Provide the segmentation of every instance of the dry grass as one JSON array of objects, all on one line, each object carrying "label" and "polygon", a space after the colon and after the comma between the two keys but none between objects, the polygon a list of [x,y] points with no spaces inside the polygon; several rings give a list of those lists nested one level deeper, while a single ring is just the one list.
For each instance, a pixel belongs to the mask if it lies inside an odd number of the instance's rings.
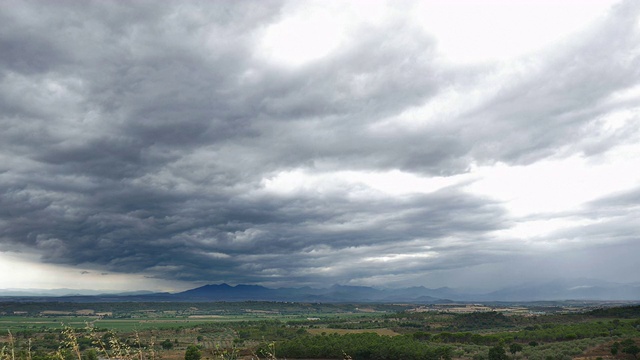
[{"label": "dry grass", "polygon": [[[122,340],[112,330],[102,334],[95,332],[93,327],[87,324],[86,331],[79,334],[74,327],[63,326],[61,339],[57,350],[49,354],[51,359],[64,360],[72,359],[77,360],[101,359],[110,360],[177,360],[186,358],[184,350],[175,350],[163,351],[161,357],[154,349],[155,345],[155,338],[149,339],[148,346],[144,346],[138,332],[134,332],[128,339]],[[16,357],[16,350],[17,346],[13,335],[9,330],[6,339],[8,344],[0,348],[0,360],[31,360],[31,339],[28,339],[28,347],[25,354]],[[236,348],[228,349],[218,346],[209,353],[215,360],[235,360],[240,358],[239,354],[240,350]],[[91,340],[91,347],[83,352],[80,348],[80,338]],[[275,356],[266,356],[266,360],[275,360]],[[87,356],[89,352],[93,352],[93,356]],[[254,355],[253,359],[261,359]]]},{"label": "dry grass", "polygon": [[5,346],[3,346],[0,350],[0,360],[15,360],[15,345],[13,336],[11,332],[9,330],[8,335],[9,349]]}]

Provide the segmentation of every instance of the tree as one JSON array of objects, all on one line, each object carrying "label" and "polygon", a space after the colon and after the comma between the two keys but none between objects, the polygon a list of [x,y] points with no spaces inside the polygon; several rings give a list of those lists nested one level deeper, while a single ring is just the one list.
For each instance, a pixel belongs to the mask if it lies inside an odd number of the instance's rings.
[{"label": "tree", "polygon": [[631,339],[626,339],[621,342],[620,343],[621,346],[626,347],[630,346],[635,345],[635,342]]},{"label": "tree", "polygon": [[161,347],[165,350],[168,350],[173,348],[173,343],[168,339],[167,339],[160,343]]},{"label": "tree", "polygon": [[612,322],[615,328],[619,327],[620,324],[620,320],[618,319],[614,319]]},{"label": "tree", "polygon": [[511,343],[509,347],[509,350],[512,355],[515,356],[516,353],[523,350],[523,346],[517,343]]},{"label": "tree", "polygon": [[81,357],[85,360],[98,360],[99,358],[97,353],[95,349],[90,349],[85,352],[83,357]]},{"label": "tree", "polygon": [[488,360],[508,360],[505,350],[502,346],[498,345],[489,349],[488,358]]},{"label": "tree", "polygon": [[625,353],[632,355],[634,358],[634,359],[638,359],[637,358],[638,353],[640,353],[640,347],[634,344],[626,347],[622,349],[622,352]]},{"label": "tree", "polygon": [[616,355],[618,354],[619,346],[620,348],[620,343],[618,342],[614,342],[611,347],[611,351],[610,349],[611,354],[615,356]]},{"label": "tree", "polygon": [[201,358],[201,352],[199,348],[197,346],[193,345],[189,345],[186,350],[185,355],[185,360],[200,360]]},{"label": "tree", "polygon": [[431,334],[422,331],[418,331],[412,334],[413,338],[420,341],[427,341],[431,338]]}]

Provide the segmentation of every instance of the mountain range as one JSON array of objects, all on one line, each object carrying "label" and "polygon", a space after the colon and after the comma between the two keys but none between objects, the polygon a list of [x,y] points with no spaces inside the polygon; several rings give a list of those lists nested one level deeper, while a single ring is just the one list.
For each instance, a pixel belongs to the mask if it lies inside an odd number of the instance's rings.
[{"label": "mountain range", "polygon": [[406,302],[424,304],[431,304],[457,302],[478,302],[501,301],[519,302],[530,301],[587,300],[607,301],[611,300],[640,301],[640,284],[620,284],[587,279],[561,280],[507,287],[500,290],[486,293],[471,292],[445,287],[432,289],[421,286],[404,288],[388,289],[360,286],[334,285],[328,288],[269,288],[257,285],[239,285],[233,286],[226,284],[207,285],[177,293],[155,293],[144,291],[121,293],[105,293],[97,291],[64,289],[48,290],[0,290],[0,296],[13,298],[56,297],[56,301],[176,301],[184,302],[227,301],[272,301],[305,302],[374,302],[379,303]]}]

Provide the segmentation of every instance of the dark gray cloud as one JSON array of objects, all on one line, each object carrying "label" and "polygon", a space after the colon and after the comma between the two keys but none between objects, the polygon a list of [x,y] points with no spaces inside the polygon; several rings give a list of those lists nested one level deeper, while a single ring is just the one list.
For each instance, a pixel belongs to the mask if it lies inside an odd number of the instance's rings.
[{"label": "dark gray cloud", "polygon": [[[632,1],[620,4],[599,27],[553,53],[529,60],[496,91],[491,90],[484,101],[453,117],[407,129],[383,124],[454,89],[462,92],[490,82],[498,69],[489,65],[466,67],[443,64],[436,56],[437,41],[403,19],[395,19],[384,26],[360,29],[347,45],[328,57],[293,69],[264,60],[254,52],[266,28],[286,16],[282,2],[191,2],[82,3],[6,2],[0,5],[0,211],[0,250],[36,252],[43,261],[186,281],[312,284],[353,281],[367,283],[381,274],[390,278],[470,267],[506,258],[517,246],[496,240],[492,233],[513,225],[505,208],[492,199],[467,192],[462,186],[447,187],[431,193],[390,197],[371,192],[371,196],[353,196],[365,190],[351,183],[337,184],[327,192],[308,190],[283,194],[265,190],[265,181],[289,170],[304,169],[312,174],[346,170],[384,171],[397,169],[426,176],[466,173],[473,164],[524,164],[560,154],[599,154],[638,134],[631,124],[609,135],[591,131],[603,115],[621,104],[610,104],[609,94],[637,84],[640,76],[638,5]],[[614,229],[637,234],[637,228],[611,223]]]}]

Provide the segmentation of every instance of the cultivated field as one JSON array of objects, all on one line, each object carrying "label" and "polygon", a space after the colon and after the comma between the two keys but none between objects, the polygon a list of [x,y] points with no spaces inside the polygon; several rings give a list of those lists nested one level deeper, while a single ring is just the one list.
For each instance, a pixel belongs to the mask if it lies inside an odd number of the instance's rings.
[{"label": "cultivated field", "polygon": [[93,304],[0,302],[0,360],[95,360],[99,357],[138,360],[184,359],[188,349],[197,350],[202,359],[272,358],[340,359],[347,355],[353,359],[474,359],[583,359],[600,357],[604,359],[632,359],[640,353],[635,351],[640,344],[640,306],[612,307],[593,306],[581,308],[564,304],[533,304],[526,306],[455,304],[445,306],[401,304],[304,304],[265,302],[223,303],[99,303]]}]

